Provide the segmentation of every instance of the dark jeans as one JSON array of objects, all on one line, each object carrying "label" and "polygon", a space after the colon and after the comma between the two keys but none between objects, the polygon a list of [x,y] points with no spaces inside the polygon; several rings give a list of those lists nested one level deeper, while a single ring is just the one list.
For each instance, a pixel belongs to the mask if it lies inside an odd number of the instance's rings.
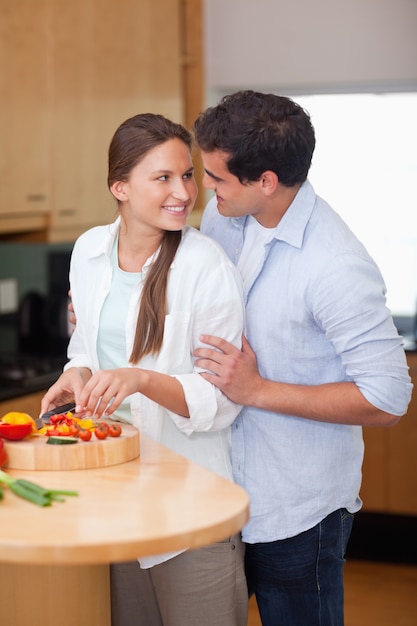
[{"label": "dark jeans", "polygon": [[268,543],[246,544],[246,572],[250,594],[255,593],[263,626],[344,626],[344,584],[343,580],[344,558],[353,523],[353,516],[345,509],[340,509],[329,515],[313,528],[291,538]]}]

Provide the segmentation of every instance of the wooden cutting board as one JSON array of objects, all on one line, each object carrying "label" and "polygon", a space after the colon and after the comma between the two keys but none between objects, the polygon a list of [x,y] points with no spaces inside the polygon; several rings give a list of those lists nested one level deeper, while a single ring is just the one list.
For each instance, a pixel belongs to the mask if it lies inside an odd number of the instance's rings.
[{"label": "wooden cutting board", "polygon": [[80,440],[76,443],[67,445],[55,445],[47,444],[48,437],[44,435],[34,434],[20,441],[10,441],[4,440],[6,450],[8,454],[8,462],[5,468],[27,470],[65,470],[98,468],[128,462],[138,457],[140,453],[140,437],[139,432],[134,426],[122,424],[122,434],[116,438],[108,436],[105,440],[98,440],[93,433],[91,440],[86,442]]}]

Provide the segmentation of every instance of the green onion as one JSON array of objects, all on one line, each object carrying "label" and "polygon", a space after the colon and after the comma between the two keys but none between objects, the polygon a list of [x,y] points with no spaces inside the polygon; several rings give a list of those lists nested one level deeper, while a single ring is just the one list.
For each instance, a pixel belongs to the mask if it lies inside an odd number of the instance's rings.
[{"label": "green onion", "polygon": [[[64,500],[63,496],[78,496],[78,491],[58,490],[49,490],[35,483],[22,479],[16,479],[11,477],[5,472],[0,470],[0,483],[7,485],[12,492],[16,495],[39,506],[50,506],[53,501],[63,502]],[[3,490],[0,485],[1,494]],[[2,496],[0,494],[0,500]]]}]

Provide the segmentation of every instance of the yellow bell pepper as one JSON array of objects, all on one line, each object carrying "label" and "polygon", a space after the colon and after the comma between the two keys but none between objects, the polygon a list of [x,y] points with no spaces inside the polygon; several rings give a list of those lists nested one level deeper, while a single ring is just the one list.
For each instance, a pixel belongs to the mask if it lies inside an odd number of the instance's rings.
[{"label": "yellow bell pepper", "polygon": [[9,412],[2,417],[0,421],[7,424],[19,425],[20,424],[32,423],[32,432],[36,432],[37,430],[36,426],[35,421],[29,414],[21,412]]}]

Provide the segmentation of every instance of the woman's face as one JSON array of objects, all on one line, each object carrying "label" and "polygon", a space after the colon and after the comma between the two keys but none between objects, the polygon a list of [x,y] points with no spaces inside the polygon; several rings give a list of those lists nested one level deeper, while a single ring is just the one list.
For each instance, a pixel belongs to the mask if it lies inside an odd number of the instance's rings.
[{"label": "woman's face", "polygon": [[[194,169],[189,149],[186,144],[179,139],[171,139],[153,148],[132,170],[128,181],[114,184],[111,189],[122,203],[120,207],[123,219],[130,224],[136,224],[154,229],[173,231],[181,230],[186,225],[186,220],[194,205],[197,195],[197,188],[194,176]],[[115,193],[113,187],[122,192],[121,196]]]}]

